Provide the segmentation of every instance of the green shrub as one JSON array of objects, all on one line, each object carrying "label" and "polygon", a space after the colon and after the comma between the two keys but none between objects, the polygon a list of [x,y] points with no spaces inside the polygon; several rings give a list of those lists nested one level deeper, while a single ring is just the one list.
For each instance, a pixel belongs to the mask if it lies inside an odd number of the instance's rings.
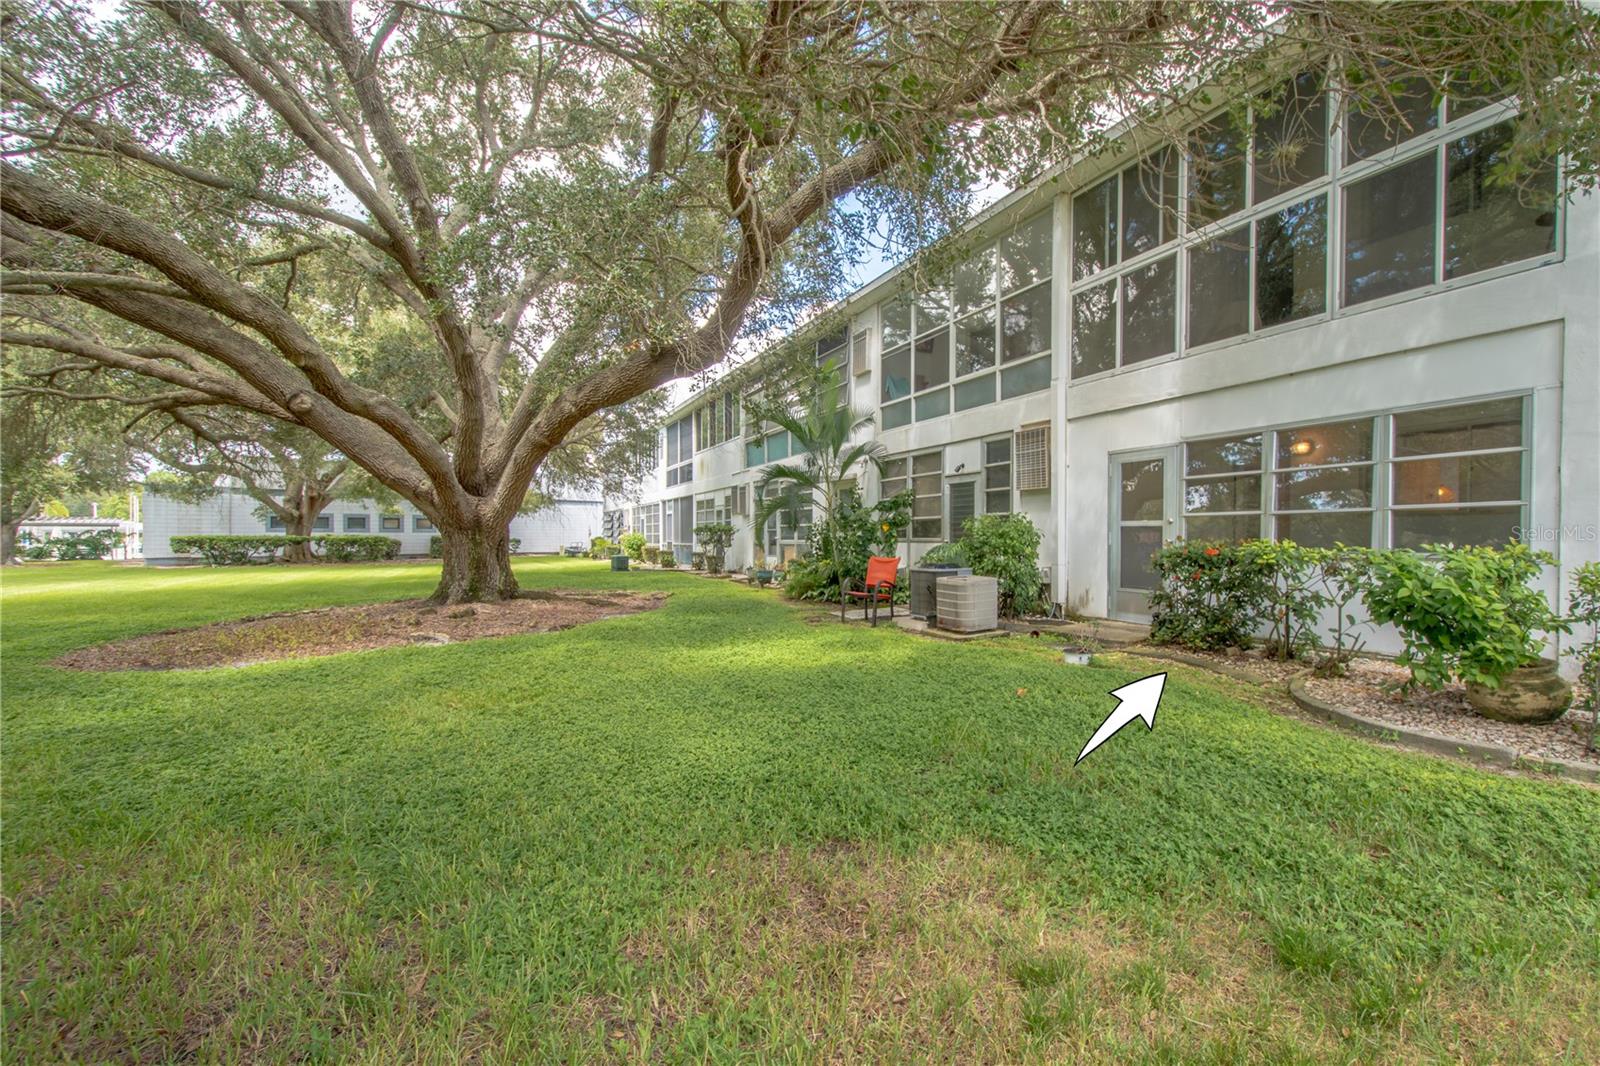
[{"label": "green shrub", "polygon": [[1595,751],[1600,727],[1600,563],[1589,562],[1572,571],[1568,605],[1568,622],[1574,626],[1587,626],[1587,637],[1575,643],[1566,653],[1577,661],[1581,676],[1587,681],[1586,705],[1592,716],[1587,748]]},{"label": "green shrub", "polygon": [[969,520],[958,544],[974,574],[998,578],[1000,614],[1007,617],[1016,617],[1038,609],[1041,600],[1042,578],[1038,565],[1038,554],[1041,537],[1038,530],[1025,514],[981,515]]},{"label": "green shrub", "polygon": [[705,563],[711,573],[720,573],[724,567],[727,548],[732,544],[735,533],[734,525],[724,522],[702,524],[694,528],[694,534],[704,547]]},{"label": "green shrub", "polygon": [[909,521],[912,494],[908,491],[871,506],[863,505],[857,492],[845,491],[836,499],[831,532],[828,523],[813,523],[804,555],[790,563],[782,591],[790,598],[837,602],[841,599],[841,579],[847,578],[853,588],[859,588],[865,577],[868,559],[875,555],[886,557],[898,555],[898,545]]},{"label": "green shrub", "polygon": [[938,565],[949,565],[959,567],[970,567],[964,548],[960,543],[944,542],[929,549],[919,558],[919,565],[933,566]]},{"label": "green shrub", "polygon": [[662,561],[662,550],[659,545],[649,544],[644,544],[641,550],[643,561],[652,565],[659,565]]},{"label": "green shrub", "polygon": [[122,545],[126,536],[119,530],[103,529],[74,533],[59,537],[50,537],[33,542],[30,537],[22,552],[23,558],[36,561],[53,560],[95,560],[109,557],[114,549]]},{"label": "green shrub", "polygon": [[592,559],[600,560],[609,558],[611,545],[607,538],[601,536],[591,537],[588,555]]},{"label": "green shrub", "polygon": [[1394,624],[1405,646],[1397,661],[1411,669],[1410,685],[1436,690],[1455,678],[1493,688],[1515,668],[1538,659],[1545,643],[1541,633],[1569,632],[1570,626],[1554,614],[1543,592],[1531,587],[1544,566],[1556,562],[1548,553],[1532,551],[1524,544],[1510,544],[1504,548],[1427,545],[1419,552],[1402,549],[1371,552],[1363,598],[1373,622]]},{"label": "green shrub", "polygon": [[1158,580],[1150,595],[1151,635],[1153,641],[1209,650],[1251,646],[1255,635],[1266,626],[1272,595],[1269,572],[1257,563],[1254,552],[1245,544],[1179,540],[1164,546],[1152,555],[1151,564]]},{"label": "green shrub", "polygon": [[378,561],[393,559],[398,556],[401,546],[400,539],[374,534],[346,534],[342,535],[319,535],[312,538],[312,543],[325,559],[335,562]]},{"label": "green shrub", "polygon": [[618,542],[620,549],[634,561],[641,562],[645,560],[644,551],[646,544],[646,538],[642,533],[634,532],[629,532],[621,535]]},{"label": "green shrub", "polygon": [[255,562],[270,562],[285,546],[308,543],[310,537],[279,534],[246,534],[242,535],[183,535],[172,537],[170,542],[173,552],[182,555],[201,555],[211,566],[245,565]]}]

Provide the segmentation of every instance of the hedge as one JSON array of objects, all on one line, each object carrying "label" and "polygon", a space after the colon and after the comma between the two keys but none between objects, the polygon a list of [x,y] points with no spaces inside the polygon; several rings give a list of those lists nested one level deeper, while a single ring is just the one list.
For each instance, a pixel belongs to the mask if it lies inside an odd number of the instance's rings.
[{"label": "hedge", "polygon": [[312,538],[312,543],[325,559],[336,562],[377,561],[393,559],[398,556],[401,546],[400,539],[374,534],[346,534],[342,535],[320,535]]},{"label": "hedge", "polygon": [[246,565],[256,561],[266,562],[275,557],[278,551],[287,546],[307,543],[312,538],[282,534],[255,534],[251,535],[179,535],[171,538],[171,547],[175,553],[185,555],[201,555],[211,566]]},{"label": "hedge", "polygon": [[126,538],[122,532],[113,530],[98,530],[71,534],[61,537],[50,537],[40,540],[33,540],[26,532],[19,539],[23,557],[30,560],[83,560],[108,558],[116,547],[120,547]]}]

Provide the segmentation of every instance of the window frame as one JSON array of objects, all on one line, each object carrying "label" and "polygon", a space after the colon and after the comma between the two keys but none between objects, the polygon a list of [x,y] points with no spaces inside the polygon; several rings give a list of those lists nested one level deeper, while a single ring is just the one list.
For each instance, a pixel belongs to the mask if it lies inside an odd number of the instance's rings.
[{"label": "window frame", "polygon": [[[1258,536],[1277,541],[1280,514],[1296,515],[1365,512],[1369,519],[1369,542],[1374,549],[1394,548],[1394,520],[1397,514],[1431,510],[1440,511],[1518,507],[1514,528],[1527,529],[1535,501],[1533,478],[1534,397],[1531,390],[1515,390],[1345,414],[1312,416],[1235,431],[1212,432],[1178,441],[1180,480],[1178,515],[1180,535],[1188,539],[1190,517],[1259,515]],[[1431,504],[1396,504],[1396,466],[1412,460],[1518,453],[1521,500],[1485,500]],[[1520,441],[1519,445],[1398,457],[1394,453],[1395,422],[1399,416],[1508,400],[1520,400]],[[1186,475],[1188,446],[1213,439],[1261,436],[1262,461],[1258,469],[1238,471],[1234,476],[1259,476],[1261,486],[1257,509],[1191,513],[1187,508],[1186,487],[1191,480],[1216,480],[1230,475]],[[1339,468],[1368,465],[1372,470],[1371,507],[1318,510],[1280,510],[1276,504],[1277,475],[1297,469]],[[1370,460],[1297,467],[1280,466],[1275,452],[1278,433],[1307,427],[1370,420],[1373,434]]]},{"label": "window frame", "polygon": [[[1007,398],[1002,387],[1002,372],[1027,367],[1048,359],[1053,363],[1055,351],[1053,323],[1057,308],[1055,238],[1056,206],[1054,202],[968,248],[961,264],[937,285],[898,294],[877,304],[878,335],[876,412],[878,432],[886,432],[1048,390],[1049,384]],[[1009,362],[1005,359],[1004,307],[1008,301],[1041,288],[1048,304],[1044,319],[1044,334],[1050,339],[1043,349]],[[1029,227],[1043,224],[1048,243],[1044,273],[1008,289],[1003,288],[1002,256],[1006,240]],[[962,372],[957,359],[957,326],[987,313],[991,318],[993,360],[988,367]],[[988,256],[990,273],[987,299],[979,306],[958,315],[954,304],[954,272],[974,257]],[[923,389],[916,388],[917,343],[942,332],[946,341],[946,380]],[[903,347],[907,351],[909,388],[906,396],[885,400],[885,359],[898,354]],[[908,303],[908,335],[904,344],[888,345],[883,336],[884,307],[900,299]],[[957,386],[974,384],[987,375],[993,378],[992,398],[963,407],[957,405]],[[944,320],[923,329],[919,304],[931,296],[943,300]],[[943,412],[918,416],[919,402],[943,390],[947,394]],[[895,426],[884,427],[884,408],[906,406],[910,417]]]},{"label": "window frame", "polygon": [[[1322,176],[1264,199],[1255,199],[1255,107],[1252,101],[1245,167],[1246,207],[1195,227],[1187,207],[1194,165],[1185,150],[1177,158],[1179,197],[1174,237],[1161,244],[1123,259],[1119,240],[1116,262],[1079,279],[1070,238],[1056,276],[1065,276],[1066,363],[1063,373],[1072,386],[1382,308],[1563,261],[1566,253],[1567,204],[1558,194],[1554,208],[1554,243],[1550,251],[1451,278],[1444,278],[1448,145],[1516,118],[1519,109],[1515,98],[1502,99],[1456,115],[1441,100],[1436,127],[1355,162],[1346,161],[1347,96],[1332,75],[1325,79],[1326,162]],[[1400,166],[1430,152],[1435,156],[1433,280],[1424,285],[1353,304],[1344,301],[1347,188],[1390,168]],[[1258,328],[1259,227],[1268,217],[1318,196],[1325,196],[1324,295],[1322,311]],[[1247,328],[1241,333],[1198,345],[1189,345],[1190,250],[1243,225],[1249,225]],[[1175,255],[1177,338],[1174,352],[1131,363],[1124,362],[1122,330],[1123,277],[1167,255]],[[1072,375],[1074,309],[1079,295],[1100,285],[1110,285],[1114,356],[1111,367],[1078,376]],[[1070,235],[1072,203],[1107,180],[1117,182],[1113,201],[1119,237],[1125,221],[1123,210],[1125,177],[1163,145],[1130,162],[1119,160],[1068,198],[1067,224]],[[1556,189],[1565,187],[1565,159],[1554,160]],[[1192,128],[1201,128],[1227,112],[1223,107],[1204,115]],[[1283,79],[1261,91],[1273,91]]]},{"label": "window frame", "polygon": [[[368,514],[348,514],[341,515],[341,532],[346,533],[355,533],[366,534],[371,532],[371,520]],[[353,528],[351,523],[358,520],[362,523],[360,528]]]}]

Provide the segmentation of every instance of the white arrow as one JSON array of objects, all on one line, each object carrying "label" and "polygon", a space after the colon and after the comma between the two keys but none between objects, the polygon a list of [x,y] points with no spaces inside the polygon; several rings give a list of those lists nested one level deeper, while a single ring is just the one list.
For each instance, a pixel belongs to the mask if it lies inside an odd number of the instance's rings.
[{"label": "white arrow", "polygon": [[1110,695],[1118,698],[1119,704],[1108,716],[1091,737],[1075,761],[1075,765],[1134,719],[1142,717],[1148,729],[1153,729],[1157,710],[1167,674],[1163,672],[1134,681],[1111,691]]}]

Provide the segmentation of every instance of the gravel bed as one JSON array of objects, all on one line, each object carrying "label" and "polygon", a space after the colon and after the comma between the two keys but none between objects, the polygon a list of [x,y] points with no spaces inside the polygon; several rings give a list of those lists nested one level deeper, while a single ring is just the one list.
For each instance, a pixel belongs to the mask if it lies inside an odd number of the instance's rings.
[{"label": "gravel bed", "polygon": [[1593,717],[1587,712],[1576,709],[1583,692],[1564,716],[1554,722],[1535,725],[1497,722],[1479,715],[1466,698],[1462,685],[1452,685],[1434,692],[1419,689],[1406,696],[1397,691],[1410,672],[1390,662],[1363,658],[1353,661],[1347,677],[1334,679],[1309,678],[1305,686],[1311,695],[1362,716],[1404,728],[1418,729],[1450,737],[1503,745],[1526,757],[1566,759],[1600,766],[1600,756],[1584,750]]}]

